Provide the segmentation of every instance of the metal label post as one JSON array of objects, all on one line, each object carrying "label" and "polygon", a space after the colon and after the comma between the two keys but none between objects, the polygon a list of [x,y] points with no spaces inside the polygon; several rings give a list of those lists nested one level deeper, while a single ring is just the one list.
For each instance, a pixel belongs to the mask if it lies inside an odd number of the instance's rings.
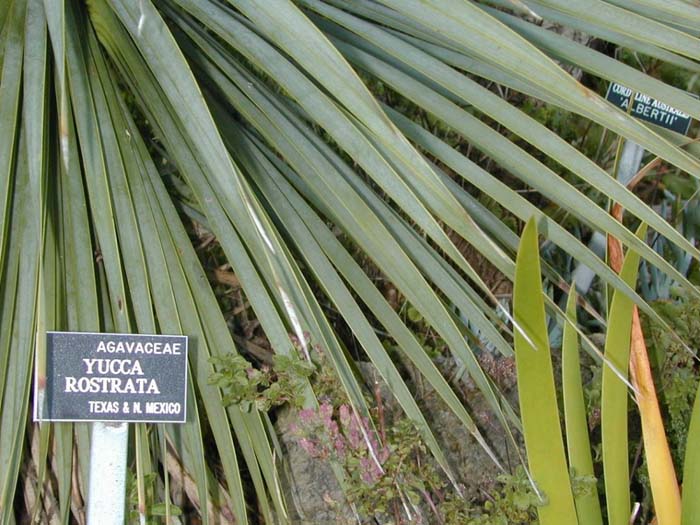
[{"label": "metal label post", "polygon": [[186,423],[188,337],[182,336],[63,332],[47,332],[45,371],[40,378],[38,368],[35,375],[34,420],[44,422],[92,422],[87,505],[87,525],[119,525],[124,524],[129,422],[174,423]]}]

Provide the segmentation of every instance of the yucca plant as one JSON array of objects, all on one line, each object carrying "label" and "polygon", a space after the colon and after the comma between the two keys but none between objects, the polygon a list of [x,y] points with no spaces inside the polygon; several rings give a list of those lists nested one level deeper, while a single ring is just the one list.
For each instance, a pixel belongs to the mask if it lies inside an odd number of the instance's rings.
[{"label": "yucca plant", "polygon": [[[479,2],[452,0],[229,0],[2,0],[0,10],[0,523],[12,523],[27,516],[64,523],[81,516],[87,473],[88,428],[80,424],[33,425],[28,419],[34,365],[41,377],[46,330],[184,333],[197,342],[190,356],[190,419],[184,427],[134,427],[138,508],[143,520],[149,511],[146,482],[179,470],[188,498],[205,523],[214,518],[284,524],[293,516],[280,488],[283,455],[267,413],[222,404],[223,392],[210,381],[218,357],[255,351],[253,341],[230,330],[190,236],[194,223],[216,240],[259,326],[258,339],[269,353],[310,358],[314,344],[320,347],[357,421],[371,421],[371,408],[347,347],[352,340],[373,365],[449,480],[459,482],[399,366],[409,362],[482,446],[497,461],[459,396],[377,284],[386,281],[444,342],[454,360],[462,363],[511,440],[520,423],[514,410],[479,366],[473,349],[482,344],[510,356],[513,333],[526,337],[458,246],[467,245],[508,280],[514,279],[518,233],[504,221],[536,218],[545,241],[592,268],[607,285],[663,324],[634,290],[551,215],[542,211],[521,190],[538,192],[541,200],[590,231],[612,234],[633,252],[696,296],[696,287],[590,196],[604,194],[695,260],[700,252],[670,224],[590,158],[499,95],[495,84],[580,116],[610,133],[636,142],[689,177],[700,177],[697,149],[675,134],[648,126],[619,111],[567,73],[556,61],[571,64],[601,79],[619,81],[699,118],[700,102],[688,94],[604,54],[541,28],[542,19],[565,25],[696,75],[700,70],[699,8],[684,0],[494,0]],[[499,168],[487,171],[468,156],[473,147]],[[556,287],[569,286],[548,263],[542,273]],[[507,218],[486,207],[476,196],[485,195],[506,211]],[[313,388],[304,382],[305,407],[317,406]],[[381,344],[388,339],[400,349],[397,363]],[[443,140],[446,129],[460,138],[454,148]],[[365,442],[372,443],[375,428],[362,424]],[[552,317],[563,318],[555,303],[546,298]],[[342,319],[344,336],[327,311]]]}]

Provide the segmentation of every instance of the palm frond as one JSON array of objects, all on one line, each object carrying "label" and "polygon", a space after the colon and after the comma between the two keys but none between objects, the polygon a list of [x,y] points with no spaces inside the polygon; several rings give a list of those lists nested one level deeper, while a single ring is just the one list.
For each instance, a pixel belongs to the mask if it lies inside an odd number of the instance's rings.
[{"label": "palm frond", "polygon": [[[494,350],[511,357],[513,339],[528,338],[474,261],[484,261],[507,281],[515,278],[520,226],[534,216],[545,244],[594,269],[602,281],[661,324],[666,324],[626,280],[611,271],[560,218],[574,217],[580,230],[613,234],[634,254],[660,270],[694,296],[699,291],[677,268],[606,212],[607,198],[620,204],[679,250],[700,261],[700,251],[675,226],[608,173],[608,166],[590,158],[498,93],[493,84],[576,115],[598,129],[634,141],[689,177],[700,178],[700,156],[680,137],[632,118],[568,74],[557,61],[573,65],[600,79],[624,83],[698,118],[699,100],[612,57],[547,30],[532,21],[532,13],[693,73],[700,71],[699,9],[679,0],[599,0],[595,2],[547,0],[467,2],[455,0],[314,0],[255,2],[248,0],[89,0],[85,2],[10,0],[0,3],[0,488],[0,521],[11,524],[28,511],[14,508],[23,466],[32,460],[40,479],[50,471],[62,523],[79,513],[87,478],[88,430],[84,424],[42,425],[35,451],[26,445],[30,401],[42,403],[46,330],[182,333],[192,337],[188,424],[137,429],[139,504],[147,497],[145,474],[163,476],[180,464],[197,486],[189,497],[204,521],[230,515],[240,522],[289,522],[294,514],[282,488],[283,462],[271,415],[223,405],[223,392],[208,380],[216,368],[210,358],[245,351],[233,333],[192,239],[193,225],[210,233],[236,277],[270,353],[313,358],[315,345],[322,349],[356,417],[372,422],[373,407],[355,361],[359,354],[369,360],[454,487],[462,483],[403,369],[409,363],[497,465],[503,461],[483,436],[448,372],[436,365],[398,306],[382,294],[382,283],[391,283],[399,296],[445,344],[452,361],[464,366],[516,450],[520,423],[515,409],[480,365],[477,354]],[[562,269],[541,260],[542,276],[565,293],[570,285]],[[312,383],[303,383],[306,408],[319,404]],[[565,316],[550,297],[541,297],[553,319]],[[362,426],[366,443],[374,442],[379,429]],[[154,491],[171,506],[163,478]],[[481,198],[495,200],[505,213],[497,214]],[[560,213],[540,210],[531,195]],[[387,341],[399,349],[394,356],[385,351]],[[493,167],[475,161],[474,150]],[[585,308],[601,321],[591,301]],[[39,380],[32,393],[34,369]]]}]

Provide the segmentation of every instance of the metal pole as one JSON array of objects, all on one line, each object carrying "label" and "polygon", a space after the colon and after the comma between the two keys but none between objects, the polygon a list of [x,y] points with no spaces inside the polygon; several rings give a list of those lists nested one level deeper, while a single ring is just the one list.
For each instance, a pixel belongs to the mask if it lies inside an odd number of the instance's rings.
[{"label": "metal pole", "polygon": [[125,505],[128,427],[128,423],[122,422],[96,422],[91,425],[91,438],[88,495],[87,502],[87,525],[123,525],[125,521]]},{"label": "metal pole", "polygon": [[626,186],[636,174],[639,171],[644,153],[644,149],[641,145],[629,140],[625,140],[623,144],[618,170],[617,179],[621,184]]}]

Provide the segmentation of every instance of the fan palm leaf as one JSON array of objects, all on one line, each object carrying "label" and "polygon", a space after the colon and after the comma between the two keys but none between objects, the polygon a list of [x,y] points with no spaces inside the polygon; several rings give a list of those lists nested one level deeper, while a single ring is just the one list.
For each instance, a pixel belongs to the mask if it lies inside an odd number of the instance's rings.
[{"label": "fan palm leaf", "polygon": [[[388,281],[446,344],[453,359],[464,366],[513,443],[518,415],[480,365],[474,349],[482,345],[511,356],[513,336],[527,339],[461,245],[465,243],[506,278],[513,279],[519,234],[475,197],[481,191],[521,222],[534,215],[543,239],[596,271],[601,279],[662,324],[646,301],[551,215],[540,211],[520,190],[533,191],[592,231],[614,234],[634,254],[662,270],[693,295],[699,292],[668,262],[590,197],[602,193],[697,260],[700,252],[658,213],[574,147],[487,87],[485,79],[535,97],[639,144],[691,177],[700,178],[700,159],[675,135],[635,120],[571,77],[555,60],[569,63],[601,78],[623,82],[699,118],[700,101],[589,47],[565,40],[520,16],[533,13],[693,72],[699,71],[698,9],[682,1],[448,1],[236,0],[88,0],[84,2],[10,0],[0,3],[0,485],[0,522],[17,521],[16,494],[23,486],[22,466],[33,462],[40,477],[52,470],[61,523],[79,513],[87,476],[88,428],[83,424],[39,425],[38,447],[27,447],[28,406],[43,395],[46,330],[182,333],[191,336],[187,425],[136,428],[138,497],[143,515],[146,473],[166,476],[179,463],[196,485],[190,497],[205,521],[219,513],[245,523],[255,515],[270,523],[291,519],[281,485],[281,453],[269,414],[223,405],[223,393],[208,381],[214,369],[211,358],[246,350],[230,329],[190,235],[193,222],[213,235],[237,279],[272,353],[309,357],[315,345],[321,347],[356,416],[371,420],[372,410],[347,343],[353,340],[372,363],[450,481],[460,482],[401,368],[409,361],[495,462],[499,462],[447,375],[438,367],[373,277]],[[460,149],[444,142],[444,128],[497,163],[491,173]],[[428,126],[368,88],[367,81],[411,102]],[[544,261],[541,272],[556,286],[567,289],[566,277]],[[318,404],[311,384],[304,383],[306,407]],[[387,336],[399,349],[398,363],[383,347]],[[329,307],[342,319],[350,337],[327,315]],[[552,316],[564,317],[549,297],[542,297]],[[362,429],[367,443],[374,442],[372,425]]]}]

